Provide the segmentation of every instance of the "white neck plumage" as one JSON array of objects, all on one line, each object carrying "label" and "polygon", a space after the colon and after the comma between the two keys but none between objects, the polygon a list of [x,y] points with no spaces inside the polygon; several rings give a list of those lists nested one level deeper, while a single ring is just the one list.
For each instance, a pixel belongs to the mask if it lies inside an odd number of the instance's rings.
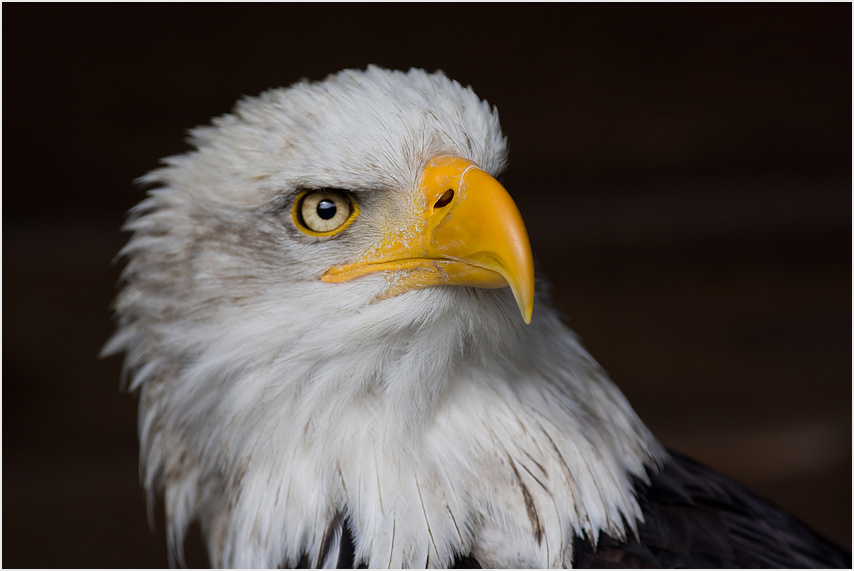
[{"label": "white neck plumage", "polygon": [[[523,325],[509,291],[443,287],[414,292],[367,306],[345,317],[346,328],[282,327],[294,314],[274,304],[217,316],[218,325],[192,335],[197,365],[170,369],[170,362],[187,362],[186,354],[173,360],[166,356],[134,382],[143,386],[140,426],[148,488],[164,488],[171,541],[179,551],[184,530],[193,518],[202,520],[214,565],[242,567],[293,566],[305,555],[311,565],[335,565],[344,524],[353,532],[357,559],[373,567],[448,566],[456,556],[471,554],[487,567],[570,567],[574,535],[624,537],[641,513],[632,492],[631,475],[642,478],[665,454],[617,390],[552,311],[540,300],[531,326]],[[343,289],[339,313],[355,305]],[[286,331],[301,331],[300,337],[282,338]],[[489,311],[464,310],[466,303]],[[402,315],[418,315],[418,321],[400,319]]]}]

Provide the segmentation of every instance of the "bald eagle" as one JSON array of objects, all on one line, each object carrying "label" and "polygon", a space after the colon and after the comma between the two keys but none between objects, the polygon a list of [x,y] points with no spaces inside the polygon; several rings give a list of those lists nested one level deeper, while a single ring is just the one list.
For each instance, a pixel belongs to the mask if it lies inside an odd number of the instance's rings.
[{"label": "bald eagle", "polygon": [[138,391],[142,476],[150,498],[163,496],[170,550],[180,561],[187,525],[199,521],[212,564],[223,567],[334,566],[403,567],[742,566],[849,567],[850,556],[745,489],[662,447],[601,368],[562,321],[535,279],[531,249],[522,217],[506,189],[496,179],[507,166],[507,146],[495,109],[443,73],[401,72],[370,67],[245,98],[229,113],[191,132],[192,152],[164,160],[165,165],[142,179],[156,188],[129,215],[122,288],[115,305],[119,326],[104,353],[124,352],[129,390]]}]

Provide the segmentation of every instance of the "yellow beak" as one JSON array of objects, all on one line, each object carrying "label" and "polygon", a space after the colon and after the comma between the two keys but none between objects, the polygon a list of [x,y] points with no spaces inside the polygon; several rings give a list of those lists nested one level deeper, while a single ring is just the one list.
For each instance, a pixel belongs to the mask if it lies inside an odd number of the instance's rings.
[{"label": "yellow beak", "polygon": [[518,209],[506,190],[492,177],[471,162],[457,157],[438,156],[422,172],[412,211],[407,211],[405,224],[390,223],[389,228],[378,245],[355,263],[330,268],[321,278],[324,282],[343,282],[377,271],[389,272],[391,284],[384,297],[391,297],[410,290],[437,285],[457,285],[485,288],[498,288],[510,286],[525,322],[530,323],[533,309],[534,277],[532,254],[526,230]]}]

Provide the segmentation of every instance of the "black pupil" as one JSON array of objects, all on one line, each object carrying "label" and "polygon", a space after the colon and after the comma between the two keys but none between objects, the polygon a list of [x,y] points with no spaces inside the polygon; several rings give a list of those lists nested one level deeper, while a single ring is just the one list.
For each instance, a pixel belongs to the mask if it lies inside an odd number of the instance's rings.
[{"label": "black pupil", "polygon": [[318,203],[317,208],[317,213],[320,218],[324,220],[328,220],[334,217],[336,213],[337,209],[335,203],[331,200],[327,199],[323,199]]}]

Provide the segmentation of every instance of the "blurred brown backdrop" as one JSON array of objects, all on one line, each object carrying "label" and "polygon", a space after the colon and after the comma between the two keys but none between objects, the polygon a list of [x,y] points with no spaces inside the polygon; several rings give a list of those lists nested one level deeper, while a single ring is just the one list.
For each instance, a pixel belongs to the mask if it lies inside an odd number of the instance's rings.
[{"label": "blurred brown backdrop", "polygon": [[[528,223],[538,262],[569,322],[665,443],[742,481],[848,548],[851,538],[851,5],[262,5],[5,5],[3,11],[4,115],[3,320],[3,565],[7,567],[155,567],[167,564],[161,512],[155,515],[156,531],[149,531],[137,476],[135,398],[119,393],[120,360],[95,357],[111,330],[109,307],[120,267],[110,263],[125,239],[119,232],[124,212],[144,196],[131,181],[156,166],[160,157],[184,151],[183,131],[227,111],[239,96],[369,63],[395,68],[442,69],[499,107],[511,145],[512,168],[507,183]],[[190,564],[205,565],[196,538],[190,548]]]}]

